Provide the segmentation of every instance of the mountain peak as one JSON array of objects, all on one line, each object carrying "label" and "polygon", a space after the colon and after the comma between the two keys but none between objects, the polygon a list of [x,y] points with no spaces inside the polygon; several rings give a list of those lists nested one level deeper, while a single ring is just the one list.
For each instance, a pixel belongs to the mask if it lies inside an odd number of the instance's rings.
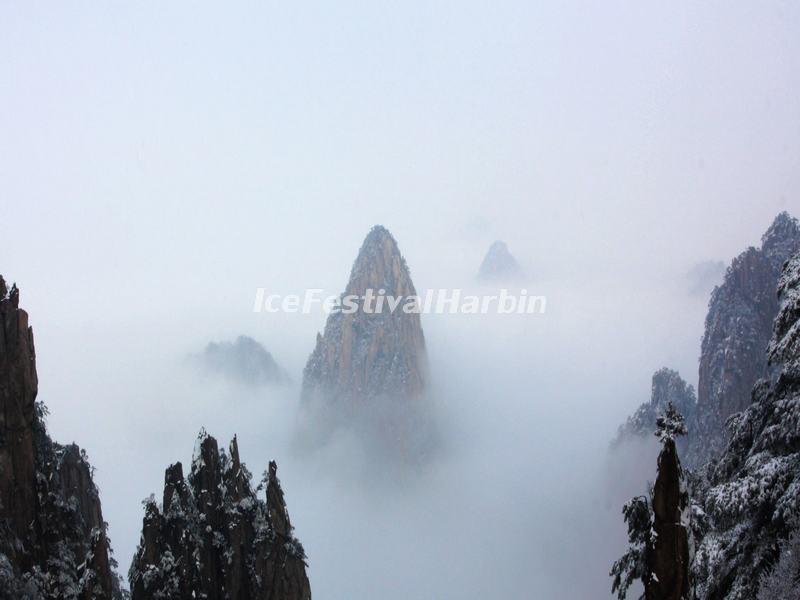
[{"label": "mountain peak", "polygon": [[522,274],[522,270],[514,257],[510,252],[505,242],[497,240],[490,247],[480,267],[478,277],[483,280],[491,280],[515,278]]},{"label": "mountain peak", "polygon": [[396,242],[390,231],[382,225],[376,224],[369,231],[364,241],[364,245],[374,244],[389,241],[396,246]]},{"label": "mountain peak", "polygon": [[376,226],[367,235],[353,265],[343,297],[357,298],[357,308],[353,312],[335,311],[328,316],[323,335],[317,337],[317,342],[304,370],[303,397],[306,406],[322,409],[329,424],[349,424],[357,421],[371,433],[392,430],[394,439],[406,444],[409,432],[401,413],[423,394],[427,372],[425,344],[419,313],[404,311],[402,307],[389,308],[385,301],[380,308],[367,309],[363,301],[369,289],[373,295],[406,299],[417,295],[409,270],[392,235],[383,226]]},{"label": "mountain peak", "polygon": [[386,228],[380,225],[376,225],[369,232],[363,242],[352,267],[348,284],[344,295],[363,295],[367,289],[372,289],[376,292],[382,288],[389,295],[401,295],[405,296],[416,295],[407,264],[400,251],[396,240]]},{"label": "mountain peak", "polygon": [[800,226],[797,220],[784,210],[783,212],[779,213],[762,237],[762,251],[773,263],[773,267],[779,270],[782,266],[787,257],[792,255],[800,243]]}]

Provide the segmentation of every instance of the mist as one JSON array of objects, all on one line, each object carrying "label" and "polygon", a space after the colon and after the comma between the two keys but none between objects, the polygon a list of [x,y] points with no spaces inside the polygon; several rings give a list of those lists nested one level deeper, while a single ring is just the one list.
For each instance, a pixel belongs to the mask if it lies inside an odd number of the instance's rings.
[{"label": "mist", "polygon": [[[647,484],[609,459],[608,445],[625,417],[649,397],[652,372],[668,365],[694,384],[710,284],[699,293],[696,265],[729,260],[758,239],[779,210],[800,214],[799,7],[777,2],[656,5],[540,3],[281,4],[266,2],[226,10],[210,4],[114,6],[56,5],[0,6],[0,132],[0,215],[3,227],[0,273],[18,284],[35,333],[40,397],[50,408],[49,431],[60,443],[74,440],[90,454],[120,572],[126,573],[141,533],[143,498],[162,491],[165,467],[190,460],[195,437],[203,426],[224,445],[236,433],[243,460],[256,476],[275,458],[297,536],[306,548],[315,599],[611,598],[609,568],[626,546],[620,504]],[[483,292],[474,277],[490,243],[503,239],[528,275],[518,286],[548,299],[544,315],[422,315],[431,375],[427,398],[442,439],[428,461],[405,469],[383,462],[344,430],[314,453],[296,452],[302,371],[326,314],[253,313],[257,288],[288,295],[311,288],[338,295],[366,232],[380,222],[396,237],[418,291],[446,288]],[[290,385],[251,387],[211,376],[186,360],[212,341],[231,341],[243,334],[260,341],[292,379]],[[638,455],[655,470],[654,445]]]}]

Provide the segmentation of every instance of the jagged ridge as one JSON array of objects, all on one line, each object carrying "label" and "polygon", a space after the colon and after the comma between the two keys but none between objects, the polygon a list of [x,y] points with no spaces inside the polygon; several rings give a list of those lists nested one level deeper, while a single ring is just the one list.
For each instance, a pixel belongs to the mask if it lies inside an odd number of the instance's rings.
[{"label": "jagged ridge", "polygon": [[[261,484],[255,491],[251,486],[251,474],[240,461],[236,437],[232,440],[228,453],[219,449],[215,439],[200,431],[188,479],[184,479],[181,462],[175,463],[166,469],[163,501],[160,507],[152,495],[145,503],[142,538],[129,572],[129,578],[133,600],[155,600],[159,598],[223,600],[311,600],[304,548],[294,536],[274,462],[270,462]],[[256,493],[265,487],[265,499],[260,499]]]}]

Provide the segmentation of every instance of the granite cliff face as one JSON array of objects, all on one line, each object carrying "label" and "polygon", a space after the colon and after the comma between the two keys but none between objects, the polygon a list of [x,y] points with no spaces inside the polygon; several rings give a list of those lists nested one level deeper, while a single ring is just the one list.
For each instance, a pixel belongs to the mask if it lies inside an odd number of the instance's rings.
[{"label": "granite cliff face", "polygon": [[0,598],[100,600],[120,595],[118,578],[114,572],[98,492],[92,480],[92,472],[85,455],[76,445],[62,446],[52,441],[47,433],[44,418],[47,410],[36,400],[38,387],[33,336],[26,312],[19,308],[19,293],[15,285],[10,290],[0,276],[0,529]]},{"label": "granite cliff face", "polygon": [[790,553],[800,551],[800,402],[800,256],[795,256],[785,267],[779,283],[780,307],[767,353],[775,375],[757,383],[752,394],[753,402],[730,421],[730,441],[717,462],[710,465],[693,485],[692,493],[694,506],[696,536],[700,543],[694,558],[693,570],[697,585],[697,598],[704,600],[776,600],[796,597],[800,575],[800,561]]},{"label": "granite cliff face", "polygon": [[490,247],[479,269],[478,278],[485,281],[493,281],[512,280],[522,276],[522,269],[503,241],[495,241]]},{"label": "granite cliff face", "polygon": [[[333,426],[359,424],[385,440],[394,440],[403,445],[407,445],[413,428],[410,424],[416,417],[426,385],[428,371],[424,337],[418,312],[409,301],[417,295],[407,266],[392,235],[384,227],[376,226],[368,234],[358,254],[342,299],[359,298],[351,312],[343,301],[341,310],[332,312],[328,317],[323,334],[317,336],[316,346],[304,370],[302,395],[304,405],[314,411],[318,418]],[[392,309],[392,298],[400,300]]]},{"label": "granite cliff face", "polygon": [[655,428],[658,415],[663,413],[670,404],[689,421],[692,417],[696,408],[696,400],[694,388],[683,380],[678,372],[665,367],[654,373],[652,379],[651,396],[650,401],[641,405],[634,414],[630,416],[624,425],[620,426],[616,437],[611,446],[616,447],[628,440],[635,438],[645,438],[651,436]]},{"label": "granite cliff face", "polygon": [[[310,600],[311,596],[303,547],[294,536],[274,462],[270,463],[261,485],[255,490],[250,486],[251,475],[240,461],[236,437],[231,443],[228,453],[219,449],[215,439],[202,431],[198,439],[190,472],[185,480],[181,463],[175,463],[166,469],[163,501],[160,506],[152,496],[146,503],[141,541],[128,574],[133,600],[153,600],[164,598],[187,600],[202,598],[209,600]],[[263,489],[264,498],[259,498],[257,493]]]},{"label": "granite cliff face", "polygon": [[698,389],[698,404],[694,419],[689,421],[689,443],[688,464],[695,469],[723,451],[728,439],[725,423],[730,416],[747,408],[751,401],[751,391],[757,379],[770,376],[765,353],[770,338],[773,321],[778,311],[776,292],[778,278],[783,265],[800,247],[800,225],[786,213],[780,213],[763,237],[761,249],[749,248],[733,261],[727,272],[723,283],[712,292],[701,350]]}]

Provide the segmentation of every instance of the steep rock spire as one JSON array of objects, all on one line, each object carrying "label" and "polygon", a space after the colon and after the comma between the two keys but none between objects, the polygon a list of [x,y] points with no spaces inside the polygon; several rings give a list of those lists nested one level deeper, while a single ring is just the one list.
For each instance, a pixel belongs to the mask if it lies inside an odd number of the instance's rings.
[{"label": "steep rock spire", "polygon": [[227,453],[219,448],[214,438],[200,431],[188,479],[184,480],[182,463],[175,463],[166,469],[163,501],[160,507],[153,497],[146,501],[141,541],[129,572],[132,600],[154,600],[165,597],[186,600],[202,597],[208,600],[311,600],[303,547],[294,536],[274,462],[270,463],[262,485],[266,487],[264,500],[258,497],[261,486],[255,490],[251,487],[250,474],[240,461],[237,438],[233,438]]},{"label": "steep rock spire", "polygon": [[82,600],[106,600],[119,593],[119,582],[115,574],[99,497],[85,453],[74,444],[63,446],[52,441],[47,432],[44,420],[47,408],[37,402],[38,384],[33,334],[26,312],[19,308],[19,291],[15,285],[10,290],[0,275],[0,529],[0,597],[78,598]]},{"label": "steep rock spire", "polygon": [[[406,418],[417,413],[426,385],[428,369],[424,338],[418,309],[413,311],[413,299],[417,294],[407,266],[392,235],[383,226],[375,226],[366,237],[351,270],[350,277],[342,297],[342,310],[334,311],[329,315],[322,335],[317,334],[316,345],[304,370],[302,394],[304,405],[332,426],[359,422],[381,438],[407,445],[411,428]],[[349,311],[346,302],[349,297],[355,310]],[[392,308],[392,298],[398,301]]]}]

